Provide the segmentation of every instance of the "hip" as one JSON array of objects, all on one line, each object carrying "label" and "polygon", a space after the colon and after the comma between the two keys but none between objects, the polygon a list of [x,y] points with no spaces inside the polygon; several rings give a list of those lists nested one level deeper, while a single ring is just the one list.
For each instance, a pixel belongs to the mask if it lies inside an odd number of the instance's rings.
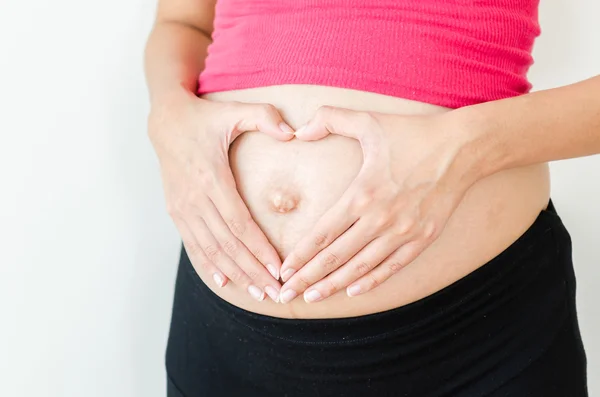
[{"label": "hip", "polygon": [[[351,298],[342,292],[316,304],[307,304],[300,298],[284,306],[268,301],[256,302],[248,298],[247,293],[231,284],[221,289],[213,287],[209,276],[199,271],[199,275],[215,293],[230,303],[253,312],[279,317],[300,318],[347,317],[379,312],[411,303],[440,290],[470,273],[500,253],[520,236],[532,223],[549,199],[549,173],[546,163],[497,173],[479,182],[471,188],[449,221],[443,233],[417,260],[370,293]],[[331,136],[316,142],[280,142],[257,132],[240,135],[230,149],[230,161],[239,191],[253,217],[283,258],[303,236],[309,232],[321,215],[335,203],[359,171],[362,164],[362,151],[357,141],[339,136]],[[305,123],[319,106],[326,105],[362,110],[402,114],[428,114],[450,110],[436,106],[370,93],[328,87],[308,86],[280,86],[212,94],[208,96],[210,100],[272,103],[281,111],[285,119],[295,128]]]}]

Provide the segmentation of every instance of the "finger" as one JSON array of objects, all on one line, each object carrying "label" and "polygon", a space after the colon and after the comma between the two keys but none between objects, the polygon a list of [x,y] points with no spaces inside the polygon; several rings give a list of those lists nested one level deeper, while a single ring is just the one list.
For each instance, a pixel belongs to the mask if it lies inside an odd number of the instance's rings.
[{"label": "finger", "polygon": [[206,256],[201,246],[194,236],[187,224],[182,220],[174,220],[177,228],[181,236],[187,254],[193,266],[197,271],[200,269],[206,273],[211,275],[215,283],[220,287],[224,287],[229,280]]},{"label": "finger", "polygon": [[346,192],[339,201],[320,218],[311,232],[300,240],[289,255],[285,259],[281,267],[281,279],[285,282],[289,280],[298,270],[312,259],[321,251],[327,247],[351,226],[359,217],[351,215],[349,210],[352,194]]},{"label": "finger", "polygon": [[204,253],[201,246],[196,239],[186,223],[182,220],[178,219],[174,219],[174,222],[182,238],[183,244],[190,261],[197,272],[201,269],[207,274],[212,275],[213,280],[219,287],[223,287],[227,284],[228,278],[211,262],[208,259]]},{"label": "finger", "polygon": [[238,240],[242,242],[257,260],[267,268],[275,280],[279,279],[281,264],[281,260],[278,253],[269,241],[260,228],[255,222],[235,186],[235,181],[228,167],[224,180],[219,181],[209,193],[209,198],[228,227],[231,232]]},{"label": "finger", "polygon": [[299,139],[309,141],[321,139],[330,134],[334,134],[356,139],[362,141],[370,135],[369,130],[373,130],[374,117],[369,113],[328,106],[322,106],[316,111],[315,115],[311,121],[297,130],[295,136]]},{"label": "finger", "polygon": [[414,240],[403,245],[395,251],[377,267],[354,283],[347,288],[347,295],[352,296],[362,294],[375,288],[412,262],[427,246],[426,242],[422,240]]},{"label": "finger", "polygon": [[347,262],[375,238],[374,229],[371,223],[362,218],[339,237],[328,247],[315,256],[315,257],[293,275],[289,281],[282,287],[283,295],[287,298],[292,296],[292,293],[285,293],[289,290],[293,291],[294,295],[299,295],[304,293],[304,299],[307,303],[320,301],[335,292],[337,288],[332,286],[326,290],[323,288],[315,288],[313,285],[341,267],[345,267]]},{"label": "finger", "polygon": [[347,287],[352,283],[364,276],[377,267],[399,247],[398,240],[389,236],[383,236],[372,241],[352,258],[345,265],[313,285],[310,289],[306,291],[305,295],[310,294],[313,289],[324,299]]},{"label": "finger", "polygon": [[248,250],[246,246],[233,235],[223,220],[212,202],[203,203],[203,219],[211,232],[223,250],[229,257],[233,261],[252,279],[254,285],[258,286],[263,289],[274,301],[278,302],[279,292],[279,283],[252,254]]},{"label": "finger", "polygon": [[[384,164],[388,164],[390,160],[384,162],[382,158],[390,155],[384,150],[381,149],[387,147],[384,145],[385,135],[381,127],[380,122],[381,115],[375,115],[369,112],[362,112],[346,109],[327,106],[323,106],[317,110],[314,118],[307,124],[301,127],[296,131],[295,135],[299,140],[311,141],[321,139],[330,134],[335,134],[358,140],[361,146],[363,154],[363,166],[361,170],[361,174],[365,173],[367,169],[375,163]],[[370,174],[374,171],[370,169]]]},{"label": "finger", "polygon": [[265,295],[264,291],[257,286],[253,284],[251,278],[238,266],[227,255],[211,233],[204,221],[200,217],[192,216],[186,220],[192,232],[201,246],[203,251],[208,259],[218,268],[235,284],[245,289],[255,299],[259,301],[264,300]]},{"label": "finger", "polygon": [[234,129],[234,133],[232,140],[242,133],[252,131],[259,131],[281,141],[288,141],[294,137],[294,131],[283,119],[276,107],[270,104],[258,104],[236,103],[232,110],[231,118],[238,121]]}]

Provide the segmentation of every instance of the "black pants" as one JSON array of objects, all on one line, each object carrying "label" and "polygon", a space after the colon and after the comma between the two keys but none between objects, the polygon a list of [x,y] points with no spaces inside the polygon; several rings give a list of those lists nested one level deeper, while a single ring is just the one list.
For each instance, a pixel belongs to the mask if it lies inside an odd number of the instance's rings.
[{"label": "black pants", "polygon": [[171,325],[166,355],[169,397],[314,397],[370,396],[417,397],[451,396],[464,397],[490,396],[541,397],[587,397],[586,376],[586,359],[578,326],[575,302],[575,281],[571,257],[571,239],[551,204],[522,236],[496,258],[450,286],[420,301],[395,309],[370,315],[339,319],[295,320],[258,315],[233,306],[210,291],[196,274],[183,249],[177,277]]}]

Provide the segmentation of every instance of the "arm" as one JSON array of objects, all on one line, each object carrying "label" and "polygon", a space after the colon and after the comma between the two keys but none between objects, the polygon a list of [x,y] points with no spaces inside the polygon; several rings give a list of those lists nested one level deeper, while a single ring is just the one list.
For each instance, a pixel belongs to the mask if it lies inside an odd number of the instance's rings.
[{"label": "arm", "polygon": [[[358,139],[363,149],[364,164],[358,176],[335,206],[321,218],[310,235],[300,241],[282,265],[282,275],[289,267],[295,271],[282,287],[281,299],[285,302],[304,292],[305,301],[320,301],[346,287],[348,295],[353,296],[369,291],[409,264],[438,237],[467,190],[477,181],[500,170],[537,163],[600,153],[600,76],[569,86],[471,106],[436,115],[411,117],[328,108],[320,109],[314,119],[296,132],[297,138],[305,140],[320,139],[331,133]],[[403,151],[407,147],[420,156],[411,164],[402,164]]]},{"label": "arm", "polygon": [[166,100],[173,95],[180,95],[184,93],[194,94],[197,87],[197,79],[204,66],[208,46],[211,42],[212,27],[216,0],[191,1],[187,0],[161,0],[158,5],[156,21],[146,45],[145,58],[145,68],[147,84],[149,90],[151,103],[153,106]]},{"label": "arm", "polygon": [[276,301],[279,289],[278,274],[281,263],[279,255],[255,222],[238,192],[229,164],[228,149],[235,138],[245,131],[260,131],[285,142],[293,137],[278,111],[272,105],[260,104],[226,103],[207,101],[196,96],[197,80],[203,68],[212,29],[215,0],[160,0],[156,22],[148,41],[145,54],[145,67],[151,105],[148,121],[148,133],[159,159],[167,209],[182,238],[185,249],[194,267],[211,276],[219,287],[224,287],[229,281],[246,290],[255,299],[262,301],[266,294]]},{"label": "arm", "polygon": [[549,161],[586,156],[600,153],[600,75],[587,80],[563,87],[536,92],[517,97],[465,107],[448,113],[451,125],[455,125],[463,143],[464,159],[477,162],[470,169],[480,172],[476,179],[484,177],[500,170]]}]

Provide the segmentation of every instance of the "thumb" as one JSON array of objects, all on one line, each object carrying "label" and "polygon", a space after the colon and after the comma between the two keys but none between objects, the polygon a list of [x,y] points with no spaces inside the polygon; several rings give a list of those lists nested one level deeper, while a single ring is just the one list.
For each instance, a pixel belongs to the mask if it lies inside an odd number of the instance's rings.
[{"label": "thumb", "polygon": [[315,115],[311,121],[297,130],[295,135],[299,140],[312,141],[322,139],[330,134],[334,134],[356,139],[360,141],[363,134],[367,132],[368,126],[365,121],[368,116],[367,113],[355,111],[349,109],[339,108],[328,106],[322,106],[316,111]]},{"label": "thumb", "polygon": [[234,138],[245,132],[255,131],[259,131],[281,141],[287,141],[293,138],[294,131],[283,119],[276,107],[270,104],[240,104],[240,106],[236,111],[236,116],[239,120],[236,125]]}]

